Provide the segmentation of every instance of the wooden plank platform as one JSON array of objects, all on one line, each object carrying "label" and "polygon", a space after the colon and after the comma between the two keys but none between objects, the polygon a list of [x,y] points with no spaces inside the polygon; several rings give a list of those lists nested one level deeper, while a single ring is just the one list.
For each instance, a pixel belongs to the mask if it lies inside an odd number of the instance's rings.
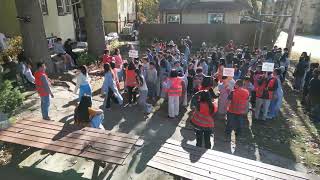
[{"label": "wooden plank platform", "polygon": [[83,128],[73,125],[69,125],[53,121],[47,121],[31,118],[19,120],[18,122],[5,130],[0,130],[0,141],[18,144],[61,153],[77,156],[110,163],[122,165],[139,138],[138,136],[130,135],[122,133],[118,133],[92,128]]},{"label": "wooden plank platform", "polygon": [[248,179],[271,180],[275,179],[276,180],[280,179],[285,180],[296,180],[319,179],[318,177],[314,177],[309,175],[275,166],[252,160],[213,150],[209,150],[186,144],[183,145],[179,142],[169,139],[160,149],[154,157],[148,162],[148,166],[174,174],[184,178],[198,180],[220,179],[224,180],[231,179],[247,180]]}]

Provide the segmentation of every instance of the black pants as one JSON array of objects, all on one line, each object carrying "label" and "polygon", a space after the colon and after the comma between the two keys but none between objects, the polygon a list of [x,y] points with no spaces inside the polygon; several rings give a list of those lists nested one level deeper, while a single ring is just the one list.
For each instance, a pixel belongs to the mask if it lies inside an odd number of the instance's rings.
[{"label": "black pants", "polygon": [[197,129],[195,130],[196,134],[196,146],[200,147],[204,146],[201,144],[203,144],[203,140],[204,140],[204,144],[205,148],[210,149],[211,149],[210,135],[212,134],[212,130],[201,130]]},{"label": "black pants", "polygon": [[235,132],[236,137],[239,137],[241,134],[241,129],[243,128],[245,119],[244,116],[245,115],[239,115],[231,113],[227,113],[227,119],[225,132],[227,137],[231,137],[232,130],[236,131]]},{"label": "black pants", "polygon": [[136,102],[136,93],[135,89],[134,91],[135,87],[129,87],[128,85],[127,89],[128,87],[128,98],[129,104],[132,104]]},{"label": "black pants", "polygon": [[111,106],[111,101],[113,94],[113,90],[112,92],[111,88],[109,88],[107,97],[106,102],[106,108],[110,108]]},{"label": "black pants", "polygon": [[190,94],[192,94],[193,88],[193,77],[187,77],[188,81],[187,92]]}]

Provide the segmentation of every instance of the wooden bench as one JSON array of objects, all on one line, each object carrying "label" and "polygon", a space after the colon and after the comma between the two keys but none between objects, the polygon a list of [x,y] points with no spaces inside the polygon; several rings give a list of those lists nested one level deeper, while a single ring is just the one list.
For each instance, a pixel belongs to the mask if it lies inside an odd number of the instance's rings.
[{"label": "wooden bench", "polygon": [[73,125],[69,125],[58,122],[33,119],[29,118],[20,120],[10,127],[0,131],[0,141],[12,143],[47,150],[76,156],[90,159],[101,164],[101,162],[105,163],[109,163],[117,165],[122,165],[135,144],[137,143],[139,137],[122,133],[118,133],[92,128],[83,128]]},{"label": "wooden bench", "polygon": [[186,144],[183,145],[179,142],[172,140],[167,140],[153,158],[149,161],[147,165],[154,168],[165,171],[183,178],[198,180],[206,180],[219,179],[223,180],[234,179],[249,180],[254,179],[269,180],[273,179],[294,180],[319,179],[318,177],[313,177],[309,175],[271,165],[248,159],[213,150],[209,150]]}]

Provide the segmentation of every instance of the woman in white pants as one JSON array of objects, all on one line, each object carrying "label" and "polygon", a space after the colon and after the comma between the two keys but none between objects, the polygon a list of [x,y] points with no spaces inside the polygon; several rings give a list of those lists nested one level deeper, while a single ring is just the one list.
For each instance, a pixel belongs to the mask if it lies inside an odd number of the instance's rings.
[{"label": "woman in white pants", "polygon": [[178,72],[174,69],[173,69],[170,74],[170,78],[166,79],[168,80],[164,82],[164,86],[166,87],[168,95],[168,117],[171,119],[173,119],[179,116],[179,99],[181,95],[182,97],[183,91],[182,93],[183,89],[184,83],[182,79],[178,77]]}]

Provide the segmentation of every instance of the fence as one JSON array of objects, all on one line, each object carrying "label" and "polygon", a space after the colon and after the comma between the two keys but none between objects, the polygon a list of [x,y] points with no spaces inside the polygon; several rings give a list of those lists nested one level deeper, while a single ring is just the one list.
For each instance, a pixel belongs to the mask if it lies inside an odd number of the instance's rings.
[{"label": "fence", "polygon": [[[238,44],[248,43],[252,47],[259,36],[259,24],[218,24],[214,25],[210,24],[144,24],[140,26],[140,31],[139,35],[141,40],[149,41],[156,38],[168,41],[168,40],[172,40],[176,41],[187,36],[190,36],[195,46],[199,46],[203,42],[218,44],[224,44],[230,40],[234,40]],[[273,45],[272,38],[272,24],[264,24],[264,31],[262,40],[262,44],[268,46]],[[257,47],[257,42],[255,44]]]}]

